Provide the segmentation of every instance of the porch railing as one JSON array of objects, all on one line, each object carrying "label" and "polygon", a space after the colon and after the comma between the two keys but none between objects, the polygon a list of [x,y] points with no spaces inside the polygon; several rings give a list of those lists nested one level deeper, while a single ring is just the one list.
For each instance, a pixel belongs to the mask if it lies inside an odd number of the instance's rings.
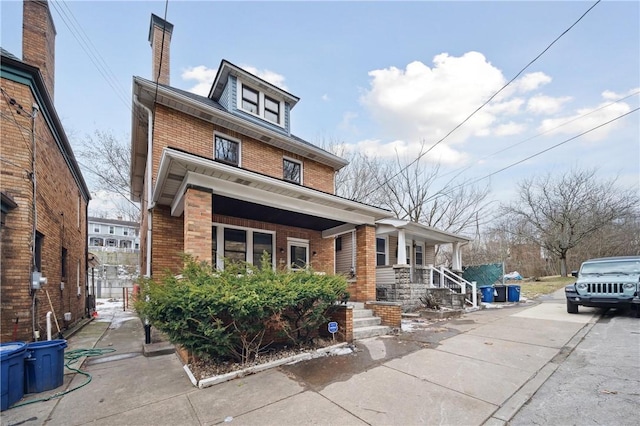
[{"label": "porch railing", "polygon": [[429,265],[429,283],[435,287],[444,288],[448,288],[452,291],[457,293],[466,294],[465,301],[475,308],[478,306],[477,295],[477,287],[476,282],[470,282],[459,276],[445,267],[444,266],[436,267]]}]

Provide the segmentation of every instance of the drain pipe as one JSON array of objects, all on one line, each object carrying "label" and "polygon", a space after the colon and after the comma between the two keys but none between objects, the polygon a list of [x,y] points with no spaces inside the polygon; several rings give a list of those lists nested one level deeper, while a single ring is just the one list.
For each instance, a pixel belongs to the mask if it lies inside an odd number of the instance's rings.
[{"label": "drain pipe", "polygon": [[[151,278],[152,224],[152,218],[151,211],[153,207],[152,202],[152,184],[153,162],[153,114],[151,110],[140,102],[137,95],[134,95],[134,103],[142,108],[147,112],[148,118],[148,130],[147,153],[146,179],[147,185],[147,239],[146,262],[146,277]],[[145,344],[151,344],[151,326],[148,318],[144,318]]]}]

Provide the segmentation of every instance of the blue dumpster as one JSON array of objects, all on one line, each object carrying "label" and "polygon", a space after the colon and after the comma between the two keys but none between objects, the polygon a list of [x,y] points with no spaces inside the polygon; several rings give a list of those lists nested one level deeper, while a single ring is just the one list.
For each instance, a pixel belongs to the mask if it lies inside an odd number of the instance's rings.
[{"label": "blue dumpster", "polygon": [[57,388],[63,384],[64,372],[64,350],[67,346],[67,341],[62,339],[55,340],[35,342],[27,344],[27,351],[28,355],[25,361],[25,393],[37,393]]},{"label": "blue dumpster", "polygon": [[1,411],[6,410],[10,406],[21,399],[24,394],[24,359],[27,353],[26,350],[27,344],[23,342],[9,342],[0,344],[1,383]]},{"label": "blue dumpster", "polygon": [[480,286],[479,288],[482,294],[482,302],[491,303],[494,301],[494,290],[493,286]]},{"label": "blue dumpster", "polygon": [[518,285],[508,285],[507,292],[508,292],[507,296],[509,302],[519,302],[520,296],[521,287]]}]

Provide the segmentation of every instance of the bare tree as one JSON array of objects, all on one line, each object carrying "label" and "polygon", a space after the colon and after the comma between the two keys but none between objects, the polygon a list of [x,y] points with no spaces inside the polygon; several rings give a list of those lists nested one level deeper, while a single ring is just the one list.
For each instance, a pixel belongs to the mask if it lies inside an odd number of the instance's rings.
[{"label": "bare tree", "polygon": [[116,215],[132,221],[138,221],[140,216],[140,206],[129,199],[129,187],[130,161],[131,157],[129,148],[127,143],[119,140],[111,133],[104,131],[96,130],[93,135],[87,135],[81,142],[81,148],[77,152],[81,160],[82,171],[90,175],[94,194],[108,194],[114,206]]},{"label": "bare tree", "polygon": [[638,193],[616,187],[616,179],[602,181],[596,175],[596,169],[582,170],[575,169],[556,177],[549,173],[541,177],[526,179],[518,184],[518,200],[510,204],[502,206],[502,212],[512,220],[511,232],[527,240],[538,244],[560,261],[561,276],[567,276],[567,254],[587,241],[589,237],[612,226],[617,222],[628,220],[637,214],[638,202]]}]

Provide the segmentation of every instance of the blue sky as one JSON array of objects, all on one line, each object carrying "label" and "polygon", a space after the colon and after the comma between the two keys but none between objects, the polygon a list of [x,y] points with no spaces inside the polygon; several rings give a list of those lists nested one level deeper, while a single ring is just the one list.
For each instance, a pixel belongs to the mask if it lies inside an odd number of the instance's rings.
[{"label": "blue sky", "polygon": [[[171,85],[206,94],[222,58],[250,70],[302,98],[292,112],[292,132],[313,143],[333,142],[383,157],[415,158],[420,141],[432,144],[462,121],[581,16],[594,2],[573,1],[567,2],[258,2],[168,1],[167,20],[175,25],[171,45]],[[640,3],[635,1],[602,1],[490,104],[424,158],[440,164],[444,172],[467,166],[460,179],[478,179],[639,107],[640,98]],[[72,140],[100,128],[128,140],[132,75],[151,78],[151,52],[147,38],[151,12],[163,17],[166,3],[154,1],[50,1],[57,32],[56,47],[56,107]],[[601,178],[616,177],[623,186],[640,188],[640,112],[635,113],[481,182],[489,184],[496,198],[503,199],[512,193],[518,180],[548,171],[560,173],[573,168],[597,167]],[[1,1],[1,47],[21,56],[21,1]],[[79,34],[88,39],[93,53],[105,61],[113,78],[109,85],[78,42]],[[499,154],[490,155],[513,145],[517,145]]]}]

